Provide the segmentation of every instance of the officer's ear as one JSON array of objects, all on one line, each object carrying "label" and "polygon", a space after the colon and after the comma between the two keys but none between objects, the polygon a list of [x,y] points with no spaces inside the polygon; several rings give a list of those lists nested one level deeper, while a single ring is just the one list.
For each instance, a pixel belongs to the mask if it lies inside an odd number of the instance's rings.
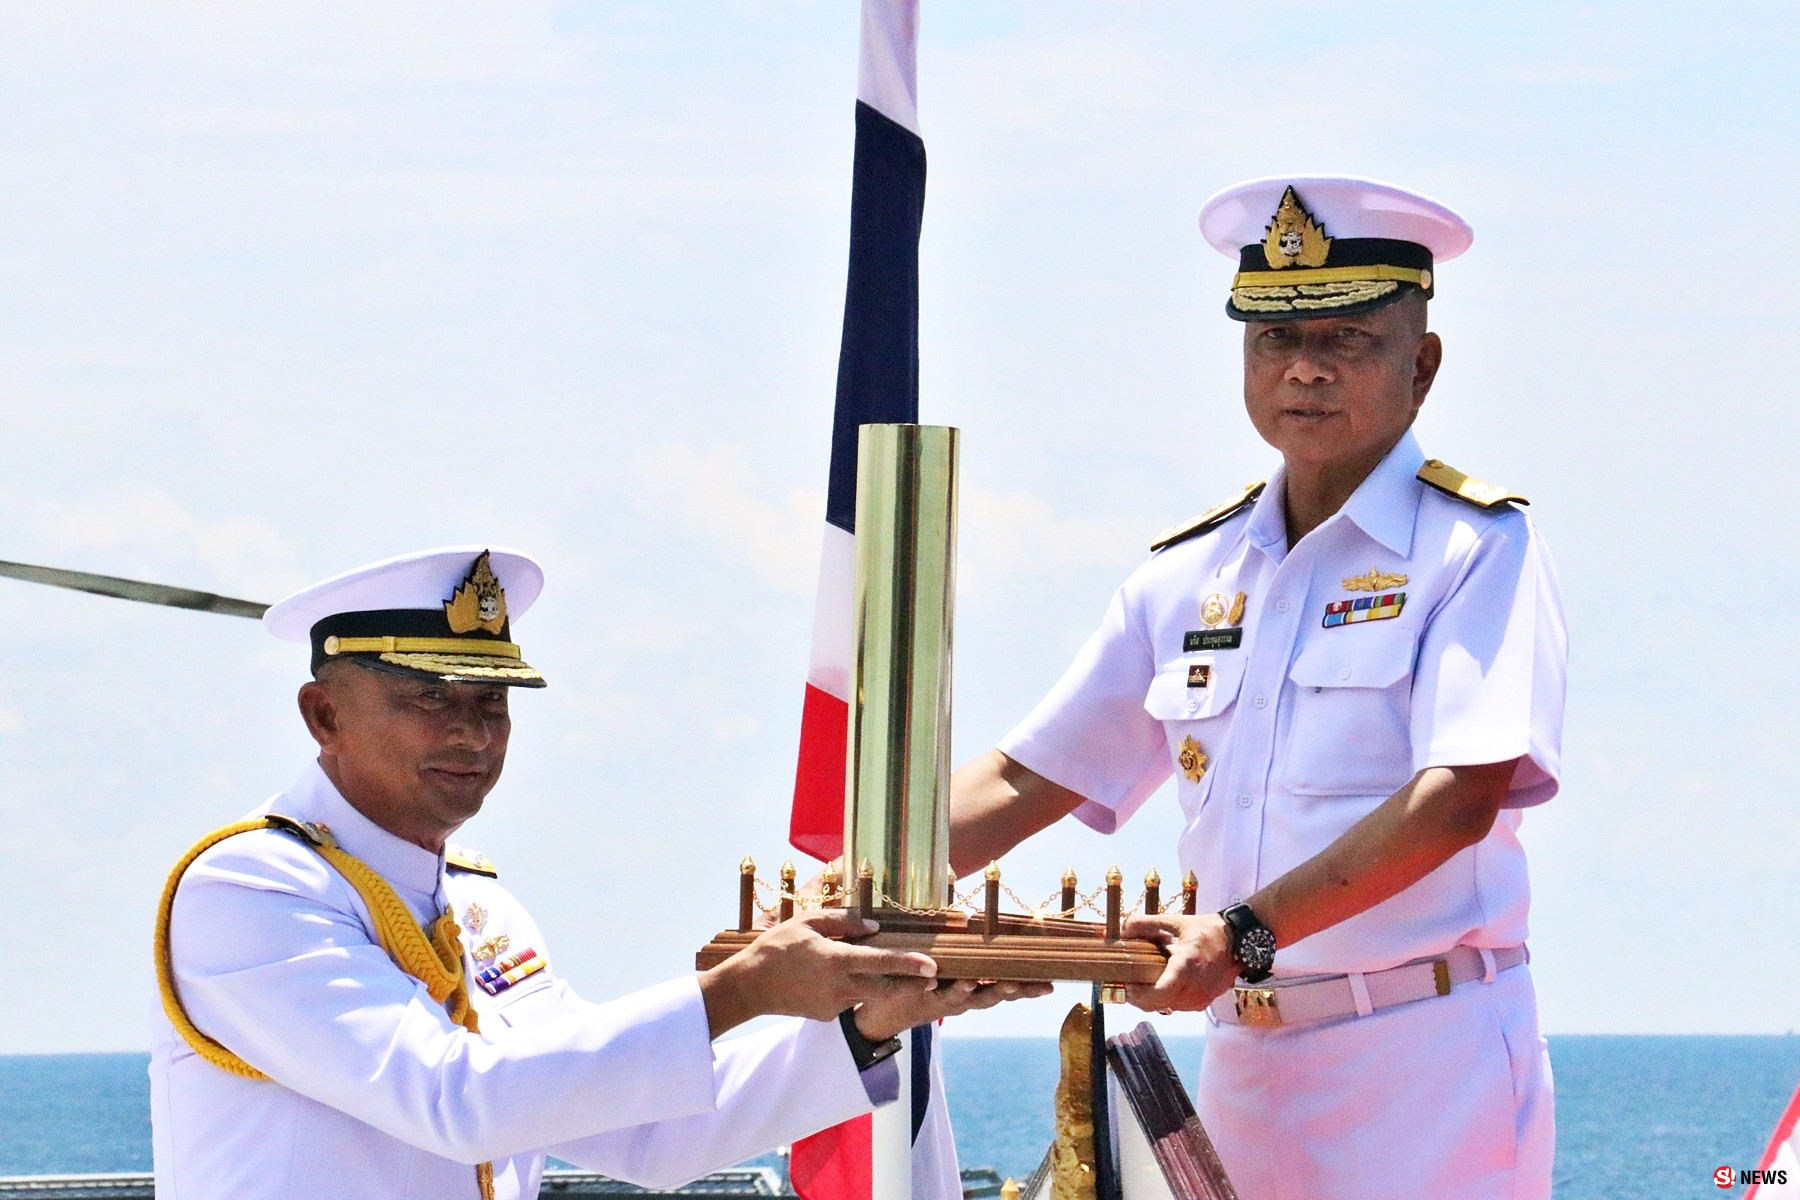
[{"label": "officer's ear", "polygon": [[298,705],[309,732],[324,751],[330,752],[340,732],[340,715],[336,696],[328,683],[315,679],[302,685],[297,697]]},{"label": "officer's ear", "polygon": [[1441,365],[1443,352],[1441,340],[1435,332],[1426,332],[1419,339],[1413,365],[1412,400],[1415,414],[1422,405],[1433,383]]}]

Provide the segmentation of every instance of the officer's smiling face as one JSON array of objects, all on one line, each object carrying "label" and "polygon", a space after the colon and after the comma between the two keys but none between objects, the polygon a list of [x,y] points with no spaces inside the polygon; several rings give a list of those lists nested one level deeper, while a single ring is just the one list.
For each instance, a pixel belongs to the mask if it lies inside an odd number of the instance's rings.
[{"label": "officer's smiling face", "polygon": [[1409,428],[1431,385],[1441,359],[1441,346],[1436,335],[1425,331],[1424,301],[1416,296],[1367,312],[1346,316],[1245,322],[1245,401],[1251,421],[1264,440],[1282,453],[1291,475],[1328,476],[1361,481]]},{"label": "officer's smiling face", "polygon": [[456,828],[476,813],[501,774],[510,733],[509,688],[485,683],[450,683],[423,676],[391,673],[346,662],[328,667],[322,678],[301,688],[301,710],[321,750],[320,763],[348,801],[388,832],[436,851]]}]

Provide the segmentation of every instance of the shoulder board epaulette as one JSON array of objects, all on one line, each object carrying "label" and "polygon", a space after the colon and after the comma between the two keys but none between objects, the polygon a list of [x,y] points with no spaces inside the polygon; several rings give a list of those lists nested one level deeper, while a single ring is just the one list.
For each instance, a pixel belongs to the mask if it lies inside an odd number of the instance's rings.
[{"label": "shoulder board epaulette", "polygon": [[1451,496],[1484,509],[1493,509],[1504,503],[1529,504],[1528,499],[1506,489],[1469,476],[1435,458],[1426,461],[1417,473],[1417,478],[1428,485]]},{"label": "shoulder board epaulette", "polygon": [[446,845],[445,860],[448,867],[483,875],[497,879],[498,871],[494,864],[481,853],[452,845]]},{"label": "shoulder board epaulette", "polygon": [[268,813],[264,818],[268,828],[275,829],[296,837],[314,847],[327,846],[335,847],[337,842],[329,827],[321,823],[306,822],[278,814]]},{"label": "shoulder board epaulette", "polygon": [[1150,549],[1154,552],[1209,531],[1256,500],[1265,488],[1265,482],[1257,482],[1246,486],[1238,496],[1162,533],[1152,543]]}]

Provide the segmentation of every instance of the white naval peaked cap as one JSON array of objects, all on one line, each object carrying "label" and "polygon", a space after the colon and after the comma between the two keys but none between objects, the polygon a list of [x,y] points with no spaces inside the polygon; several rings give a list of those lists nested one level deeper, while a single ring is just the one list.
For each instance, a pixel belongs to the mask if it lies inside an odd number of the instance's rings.
[{"label": "white naval peaked cap", "polygon": [[1198,216],[1202,234],[1213,247],[1240,262],[1227,312],[1236,319],[1340,314],[1380,307],[1414,290],[1433,294],[1435,265],[1460,255],[1473,243],[1473,232],[1467,222],[1450,208],[1417,192],[1372,179],[1342,175],[1289,175],[1250,180],[1225,189],[1205,201]]},{"label": "white naval peaked cap", "polygon": [[518,647],[510,639],[511,622],[524,615],[543,591],[543,569],[531,555],[507,548],[465,545],[418,551],[359,566],[296,592],[268,608],[262,621],[270,633],[281,640],[312,643],[314,670],[337,655],[347,655],[370,666],[453,681],[486,682],[542,686],[543,678],[523,661]]}]

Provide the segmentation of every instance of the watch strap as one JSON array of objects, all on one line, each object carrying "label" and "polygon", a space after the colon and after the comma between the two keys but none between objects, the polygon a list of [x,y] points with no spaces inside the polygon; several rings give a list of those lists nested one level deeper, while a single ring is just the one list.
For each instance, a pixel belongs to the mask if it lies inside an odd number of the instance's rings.
[{"label": "watch strap", "polygon": [[840,1013],[838,1020],[858,1072],[865,1071],[898,1053],[903,1045],[898,1037],[891,1037],[882,1041],[872,1041],[864,1035],[856,1025],[854,1007]]}]

